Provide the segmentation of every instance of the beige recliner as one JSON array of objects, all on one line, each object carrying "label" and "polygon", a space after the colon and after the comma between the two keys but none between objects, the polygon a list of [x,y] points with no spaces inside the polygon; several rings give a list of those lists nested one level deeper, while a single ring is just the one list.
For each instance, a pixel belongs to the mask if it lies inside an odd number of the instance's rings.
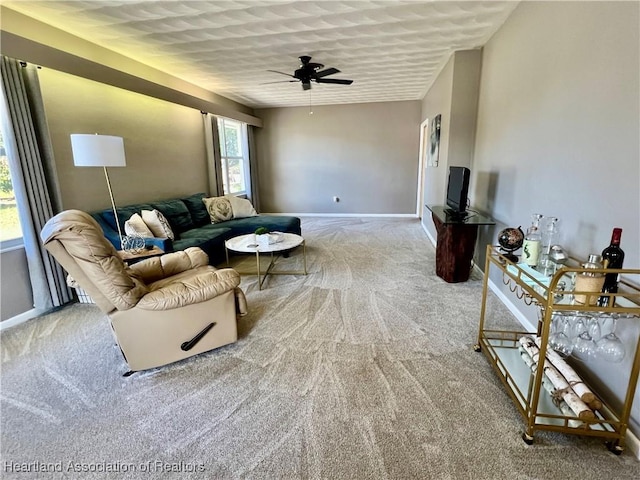
[{"label": "beige recliner", "polygon": [[237,316],[247,312],[245,296],[239,287],[240,277],[234,269],[217,269],[208,265],[208,257],[200,248],[193,248],[152,258],[127,266],[118,255],[114,247],[105,237],[99,225],[89,214],[78,210],[68,210],[57,214],[46,223],[41,233],[41,238],[46,248],[75,280],[91,297],[100,309],[108,315],[115,336],[131,372],[164,365],[237,341]]}]

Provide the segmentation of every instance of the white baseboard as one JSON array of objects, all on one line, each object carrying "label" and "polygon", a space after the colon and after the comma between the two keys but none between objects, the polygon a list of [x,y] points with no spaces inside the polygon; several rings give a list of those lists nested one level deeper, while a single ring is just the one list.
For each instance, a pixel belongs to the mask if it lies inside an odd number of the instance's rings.
[{"label": "white baseboard", "polygon": [[634,433],[629,430],[628,429],[625,437],[626,445],[626,449],[632,454],[640,461],[640,440]]},{"label": "white baseboard", "polygon": [[427,236],[435,248],[437,245],[437,239],[432,236],[432,235],[422,222],[421,221],[421,225]]},{"label": "white baseboard", "polygon": [[31,319],[41,315],[46,312],[39,309],[34,308],[28,311],[0,322],[0,331],[14,326],[25,322]]},{"label": "white baseboard", "polygon": [[329,213],[268,213],[261,213],[262,215],[283,216],[312,217],[349,217],[358,218],[365,217],[388,218],[418,218],[418,215],[414,213],[410,214],[361,214],[355,213],[351,214]]}]

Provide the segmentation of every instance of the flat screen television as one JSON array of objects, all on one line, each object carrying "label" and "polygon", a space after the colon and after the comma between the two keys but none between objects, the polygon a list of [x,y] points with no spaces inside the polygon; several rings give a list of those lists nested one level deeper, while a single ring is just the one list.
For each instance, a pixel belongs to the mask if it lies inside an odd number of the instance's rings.
[{"label": "flat screen television", "polygon": [[468,196],[468,192],[470,176],[470,171],[468,168],[459,166],[450,166],[449,169],[446,203],[449,208],[448,213],[455,215],[464,216],[466,212]]}]

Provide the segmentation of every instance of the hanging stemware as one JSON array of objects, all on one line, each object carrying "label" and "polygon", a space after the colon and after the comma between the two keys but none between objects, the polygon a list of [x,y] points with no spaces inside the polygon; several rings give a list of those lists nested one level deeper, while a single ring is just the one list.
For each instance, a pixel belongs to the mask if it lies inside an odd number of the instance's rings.
[{"label": "hanging stemware", "polygon": [[615,335],[615,331],[617,318],[616,314],[603,314],[603,324],[611,320],[611,331],[597,342],[596,354],[598,358],[611,363],[620,363],[624,358],[626,353],[624,345],[620,339]]},{"label": "hanging stemware", "polygon": [[571,327],[570,317],[566,315],[553,315],[558,318],[558,322],[555,332],[554,330],[553,340],[549,342],[552,347],[557,353],[563,357],[567,357],[572,354],[573,346],[573,342],[570,337]]},{"label": "hanging stemware", "polygon": [[561,316],[557,313],[553,313],[552,317],[550,334],[548,344],[549,348],[555,350],[557,345],[557,337],[561,330],[560,327],[560,318]]},{"label": "hanging stemware", "polygon": [[575,341],[583,332],[587,332],[588,329],[585,321],[585,317],[582,315],[576,315],[573,325],[572,330],[571,338]]},{"label": "hanging stemware", "polygon": [[574,355],[583,361],[588,361],[596,359],[597,353],[597,346],[593,339],[588,331],[583,331],[574,341],[574,345],[572,353]]},{"label": "hanging stemware", "polygon": [[587,323],[588,332],[595,343],[602,337],[602,333],[598,316],[589,316]]}]

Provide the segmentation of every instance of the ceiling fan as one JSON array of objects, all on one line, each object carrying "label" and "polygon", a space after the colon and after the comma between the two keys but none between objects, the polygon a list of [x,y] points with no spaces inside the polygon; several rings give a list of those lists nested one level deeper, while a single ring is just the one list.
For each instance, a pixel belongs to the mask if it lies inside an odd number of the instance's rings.
[{"label": "ceiling fan", "polygon": [[332,67],[322,70],[325,65],[311,62],[311,56],[299,56],[301,63],[300,67],[295,71],[293,75],[275,70],[267,70],[267,71],[284,75],[294,78],[294,80],[288,80],[277,82],[267,82],[270,83],[293,82],[301,82],[303,90],[309,90],[311,87],[311,82],[333,84],[349,85],[353,83],[353,80],[329,78],[324,78],[340,72],[340,70]]}]

